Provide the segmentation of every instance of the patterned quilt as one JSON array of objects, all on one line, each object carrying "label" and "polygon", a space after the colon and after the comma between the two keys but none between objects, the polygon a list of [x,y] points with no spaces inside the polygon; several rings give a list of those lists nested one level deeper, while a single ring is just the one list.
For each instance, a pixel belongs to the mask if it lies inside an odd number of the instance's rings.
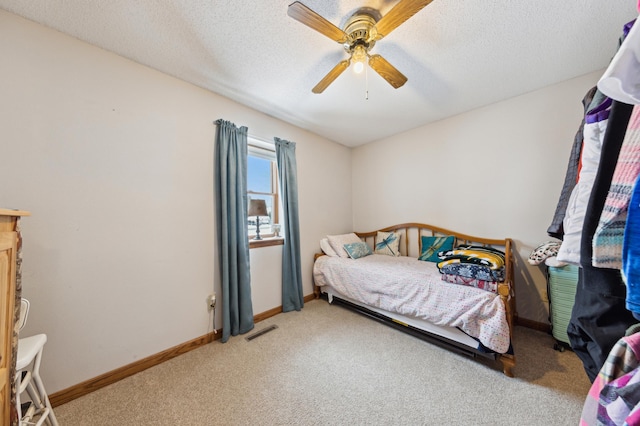
[{"label": "patterned quilt", "polygon": [[473,337],[477,338],[484,346],[498,353],[506,353],[510,344],[510,335],[504,305],[498,295],[477,288],[443,282],[435,263],[417,260],[416,258],[402,256],[398,257],[374,254],[358,259],[322,256],[317,259],[314,265],[314,277],[316,285],[330,287],[336,292],[361,303],[387,311],[425,320],[437,325],[456,327]]}]

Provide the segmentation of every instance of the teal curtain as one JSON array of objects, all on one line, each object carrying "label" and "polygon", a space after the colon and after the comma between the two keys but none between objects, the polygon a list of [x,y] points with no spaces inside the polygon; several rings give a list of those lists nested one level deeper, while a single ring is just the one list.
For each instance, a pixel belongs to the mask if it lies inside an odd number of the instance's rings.
[{"label": "teal curtain", "polygon": [[295,310],[300,311],[304,304],[300,258],[300,239],[298,205],[297,168],[295,150],[296,144],[276,137],[275,142],[277,165],[283,208],[283,219],[284,241],[282,267],[282,304],[283,312]]},{"label": "teal curtain", "polygon": [[232,123],[222,120],[217,120],[215,159],[215,195],[218,253],[222,282],[222,342],[226,342],[230,336],[246,333],[254,327],[252,304],[247,213],[247,166],[248,160],[247,127],[238,128]]}]

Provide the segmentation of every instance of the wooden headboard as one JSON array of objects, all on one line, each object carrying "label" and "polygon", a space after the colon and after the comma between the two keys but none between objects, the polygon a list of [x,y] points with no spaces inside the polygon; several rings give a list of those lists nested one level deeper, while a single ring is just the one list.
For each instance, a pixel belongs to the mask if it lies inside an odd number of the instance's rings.
[{"label": "wooden headboard", "polygon": [[401,235],[400,253],[405,256],[418,257],[422,250],[422,242],[420,237],[425,236],[454,236],[456,239],[453,246],[468,244],[489,247],[494,247],[504,251],[508,245],[510,252],[511,239],[491,239],[472,236],[442,228],[426,224],[418,223],[404,223],[369,232],[354,232],[373,247],[377,241],[376,240],[377,232],[395,232]]}]

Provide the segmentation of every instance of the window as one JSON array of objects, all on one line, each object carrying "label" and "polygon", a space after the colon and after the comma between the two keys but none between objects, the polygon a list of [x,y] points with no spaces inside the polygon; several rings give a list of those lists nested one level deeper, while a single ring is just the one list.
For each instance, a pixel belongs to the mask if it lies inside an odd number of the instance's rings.
[{"label": "window", "polygon": [[[254,139],[249,138],[248,157],[248,199],[262,199],[266,201],[268,216],[259,218],[260,233],[261,237],[266,238],[274,236],[272,225],[280,223],[279,218],[279,204],[277,174],[277,169],[274,145]],[[248,232],[251,239],[256,235],[257,221],[257,217],[248,217]]]}]

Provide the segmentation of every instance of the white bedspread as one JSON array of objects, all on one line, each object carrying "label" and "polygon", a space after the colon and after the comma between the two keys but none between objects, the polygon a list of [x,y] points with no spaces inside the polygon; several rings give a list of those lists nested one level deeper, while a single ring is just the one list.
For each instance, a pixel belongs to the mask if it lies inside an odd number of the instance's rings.
[{"label": "white bedspread", "polygon": [[317,286],[328,286],[338,293],[365,304],[391,312],[422,319],[438,325],[457,327],[477,339],[488,348],[499,353],[507,352],[510,342],[510,335],[504,305],[498,295],[472,287],[447,283],[442,281],[435,263],[423,261],[410,257],[396,257],[374,254],[356,260],[348,258],[322,256],[314,263],[314,278]]}]

